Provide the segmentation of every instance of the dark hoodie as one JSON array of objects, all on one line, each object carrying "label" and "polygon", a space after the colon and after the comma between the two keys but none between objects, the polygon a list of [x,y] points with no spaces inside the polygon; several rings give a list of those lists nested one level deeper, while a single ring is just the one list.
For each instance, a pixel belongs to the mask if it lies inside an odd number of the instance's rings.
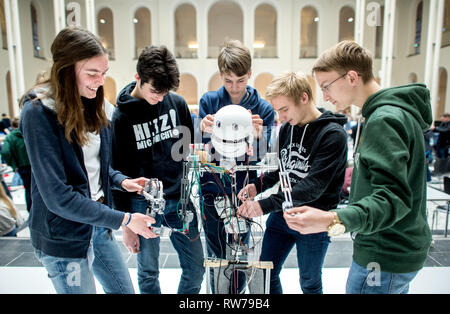
[{"label": "dark hoodie", "polygon": [[431,241],[431,233],[427,222],[426,209],[426,164],[423,132],[428,129],[432,121],[429,91],[423,84],[412,84],[412,85],[383,89],[370,96],[363,106],[362,113],[366,120],[356,153],[348,207],[337,210],[339,217],[343,222],[347,230],[353,232],[354,244],[353,258],[356,263],[364,267],[373,262],[378,263],[382,271],[397,273],[405,273],[417,271],[423,267]]},{"label": "dark hoodie", "polygon": [[[334,209],[339,202],[339,196],[344,180],[347,157],[347,136],[343,126],[347,121],[346,116],[321,109],[322,115],[316,120],[303,126],[291,126],[288,122],[282,125],[278,138],[279,144],[279,156],[288,171],[292,189],[293,206],[307,205],[325,210]],[[282,211],[282,204],[285,200],[283,193],[280,189],[278,193],[259,201],[264,214],[274,211]],[[261,184],[255,184],[259,193],[279,182],[279,171],[265,174]]]},{"label": "dark hoodie", "polygon": [[[113,129],[112,152],[112,167],[131,177],[137,177],[156,178],[162,181],[164,189],[164,198],[169,199],[175,199],[180,197],[180,193],[182,174],[182,157],[188,152],[189,144],[193,142],[194,131],[191,117],[188,106],[183,98],[173,93],[167,94],[162,101],[155,105],[151,105],[147,101],[132,97],[131,93],[135,86],[136,82],[132,82],[119,93],[117,100],[117,106],[111,121]],[[116,208],[127,212],[130,208],[130,199],[133,193],[114,191],[113,195]]]}]

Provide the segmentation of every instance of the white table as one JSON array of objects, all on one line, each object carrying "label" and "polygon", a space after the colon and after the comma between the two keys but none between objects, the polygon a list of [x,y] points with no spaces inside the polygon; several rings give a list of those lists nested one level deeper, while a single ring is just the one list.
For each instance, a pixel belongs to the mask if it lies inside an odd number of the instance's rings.
[{"label": "white table", "polygon": [[[427,185],[427,201],[446,201],[447,203],[447,207],[446,220],[445,225],[448,226],[448,221],[450,209],[450,194],[441,191],[431,187]],[[445,232],[444,236],[447,237],[447,228],[445,228]]]}]

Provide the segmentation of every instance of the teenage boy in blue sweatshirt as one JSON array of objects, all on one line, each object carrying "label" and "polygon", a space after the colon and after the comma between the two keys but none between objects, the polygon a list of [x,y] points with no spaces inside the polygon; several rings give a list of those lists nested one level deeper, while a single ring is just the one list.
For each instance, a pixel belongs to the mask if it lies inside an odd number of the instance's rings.
[{"label": "teenage boy in blue sweatshirt", "polygon": [[[214,116],[222,107],[232,104],[241,106],[251,112],[255,139],[253,146],[254,156],[251,157],[251,161],[260,161],[267,148],[270,138],[271,128],[274,121],[274,110],[268,102],[261,98],[256,89],[246,85],[251,76],[251,53],[240,41],[232,40],[227,42],[218,57],[218,64],[220,75],[223,85],[219,90],[205,93],[200,100],[199,107],[200,128],[203,138],[203,142],[210,142],[210,137],[214,123]],[[227,245],[225,231],[223,222],[219,217],[214,205],[216,197],[226,194],[231,199],[231,187],[228,183],[222,188],[217,185],[211,174],[205,174],[202,178],[202,193],[204,197],[204,222],[208,257],[225,258]],[[237,172],[237,192],[242,188],[246,173]],[[238,275],[238,291],[230,291],[236,293],[243,290],[245,275]],[[238,162],[248,162],[249,156],[238,158]],[[248,243],[248,233],[242,236],[243,243]],[[250,179],[257,178],[254,171],[249,175]],[[213,287],[213,277],[210,283]],[[217,151],[213,156],[218,156]]]}]

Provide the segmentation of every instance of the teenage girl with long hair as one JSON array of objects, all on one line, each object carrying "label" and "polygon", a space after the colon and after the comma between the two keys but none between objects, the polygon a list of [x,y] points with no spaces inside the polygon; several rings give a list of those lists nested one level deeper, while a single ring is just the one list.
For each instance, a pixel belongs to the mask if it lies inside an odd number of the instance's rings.
[{"label": "teenage girl with long hair", "polygon": [[110,126],[104,110],[105,103],[103,86],[108,68],[108,55],[98,38],[88,31],[77,27],[67,27],[57,35],[51,47],[53,62],[49,78],[35,86],[25,94],[21,102],[22,108],[20,127],[24,138],[32,169],[32,205],[30,217],[30,233],[36,256],[46,268],[57,293],[95,293],[94,273],[107,293],[134,293],[133,287],[119,248],[110,231],[123,225],[146,238],[154,236],[147,227],[147,223],[154,223],[153,218],[140,214],[123,213],[112,209],[111,188],[132,192],[141,192],[146,178],[131,179],[110,168]]}]

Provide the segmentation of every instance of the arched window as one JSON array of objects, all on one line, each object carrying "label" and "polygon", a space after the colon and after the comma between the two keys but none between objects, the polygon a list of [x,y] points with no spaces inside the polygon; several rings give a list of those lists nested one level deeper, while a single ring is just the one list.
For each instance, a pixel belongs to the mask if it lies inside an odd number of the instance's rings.
[{"label": "arched window", "polygon": [[439,80],[438,101],[438,108],[436,113],[436,117],[440,117],[442,114],[446,112],[446,107],[445,109],[446,101],[447,88],[448,80],[448,75],[447,71],[444,67],[440,67],[439,72]]},{"label": "arched window", "polygon": [[104,87],[103,85],[104,90],[104,94],[106,99],[111,103],[115,105],[116,105],[117,89],[116,83],[114,79],[112,77],[108,76],[107,76],[105,80]]},{"label": "arched window", "polygon": [[243,13],[239,5],[232,1],[217,1],[210,9],[208,13],[208,58],[217,58],[218,55],[225,41],[231,39],[236,39],[243,42]]},{"label": "arched window", "polygon": [[423,5],[423,1],[420,1],[420,2],[417,7],[416,12],[415,26],[414,31],[414,41],[413,41],[411,54],[413,55],[420,54],[421,37],[422,33],[422,25]]},{"label": "arched window", "polygon": [[260,73],[255,79],[254,86],[255,88],[258,92],[261,98],[265,98],[265,95],[267,90],[267,86],[271,83],[273,79],[273,75],[269,73]]},{"label": "arched window", "polygon": [[7,38],[6,21],[5,17],[4,0],[0,0],[0,24],[1,28],[2,44],[2,48],[4,49],[8,49]]},{"label": "arched window", "polygon": [[275,9],[272,5],[268,4],[261,4],[256,8],[255,13],[255,31],[253,47],[254,49],[254,57],[259,58],[277,58],[277,13]]},{"label": "arched window", "polygon": [[354,40],[354,30],[355,14],[354,9],[348,6],[345,6],[341,8],[339,15],[339,41],[346,40]]},{"label": "arched window", "polygon": [[135,58],[137,59],[140,54],[144,48],[151,44],[151,15],[150,10],[144,7],[140,7],[142,8],[137,9],[134,16],[133,21],[134,26],[135,46]]},{"label": "arched window", "polygon": [[107,50],[111,60],[115,60],[114,39],[114,27],[113,14],[110,8],[104,8],[99,11],[98,15],[97,24],[98,34],[102,43]]},{"label": "arched window", "polygon": [[441,46],[444,47],[450,45],[450,0],[445,0],[444,15],[444,19],[442,33],[442,40]]},{"label": "arched window", "polygon": [[194,7],[190,4],[183,4],[176,8],[175,15],[175,56],[178,58],[197,58],[198,45],[196,29],[196,11]]},{"label": "arched window", "polygon": [[33,49],[33,53],[35,57],[41,57],[41,48],[39,40],[39,21],[37,11],[34,4],[32,2],[30,5],[31,17],[32,35]]},{"label": "arched window", "polygon": [[317,57],[317,46],[318,30],[319,16],[315,8],[308,6],[301,9],[300,20],[300,58],[308,58]]},{"label": "arched window", "polygon": [[178,88],[176,91],[176,93],[183,97],[188,105],[194,105],[198,104],[197,89],[197,81],[194,76],[190,74],[185,73],[180,75],[180,83]]},{"label": "arched window", "polygon": [[208,91],[213,91],[217,90],[223,85],[220,76],[219,72],[216,72],[210,79],[208,85]]}]

